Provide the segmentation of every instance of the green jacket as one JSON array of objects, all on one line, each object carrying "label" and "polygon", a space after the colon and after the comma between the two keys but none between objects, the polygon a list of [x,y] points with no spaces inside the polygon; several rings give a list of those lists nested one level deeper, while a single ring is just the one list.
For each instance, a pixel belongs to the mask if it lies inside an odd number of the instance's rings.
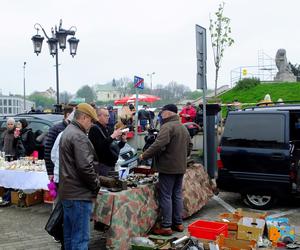
[{"label": "green jacket", "polygon": [[155,141],[143,154],[143,159],[153,158],[154,163],[154,167],[158,170],[159,173],[170,174],[184,174],[186,170],[187,164],[187,157],[189,153],[191,140],[189,133],[185,126],[180,123],[178,115],[174,115],[164,120],[159,133]]}]

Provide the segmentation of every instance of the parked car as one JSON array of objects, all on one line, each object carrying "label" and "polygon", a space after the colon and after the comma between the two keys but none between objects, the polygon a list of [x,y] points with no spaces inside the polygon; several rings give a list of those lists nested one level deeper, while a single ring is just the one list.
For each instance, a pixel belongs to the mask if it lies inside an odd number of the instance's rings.
[{"label": "parked car", "polygon": [[228,191],[237,192],[241,194],[245,203],[256,209],[266,209],[271,207],[278,199],[288,196],[298,196],[300,189],[299,167],[300,153],[300,105],[274,105],[276,106],[250,108],[242,111],[229,111],[224,130],[218,150],[218,174],[217,183],[219,188]]},{"label": "parked car", "polygon": [[[6,122],[8,118],[12,117],[17,121],[18,121],[23,118],[27,119],[28,124],[28,128],[31,128],[34,134],[35,138],[35,140],[38,136],[42,135],[46,135],[50,127],[57,123],[62,121],[63,120],[63,116],[62,114],[40,113],[26,113],[24,114],[19,114],[12,116],[1,116],[0,119],[0,138],[2,138],[2,135],[6,128]],[[42,141],[36,141],[36,149],[39,153],[39,158],[42,159],[44,154],[44,147]]]}]

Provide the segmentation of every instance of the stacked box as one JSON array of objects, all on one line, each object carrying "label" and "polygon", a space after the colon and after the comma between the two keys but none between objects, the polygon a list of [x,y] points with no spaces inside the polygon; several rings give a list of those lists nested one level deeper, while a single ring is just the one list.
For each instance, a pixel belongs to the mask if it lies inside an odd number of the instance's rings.
[{"label": "stacked box", "polygon": [[220,249],[229,250],[227,249],[234,250],[241,250],[241,249],[245,250],[249,250],[256,249],[256,241],[254,240],[242,240],[226,238],[222,235],[220,235],[219,237],[218,235],[216,242],[218,245]]},{"label": "stacked box", "polygon": [[26,194],[21,191],[11,191],[11,203],[20,206],[26,206],[26,207],[41,203],[43,202],[43,192],[42,190],[38,190],[34,192],[29,194]]},{"label": "stacked box", "polygon": [[264,219],[260,219],[247,217],[244,217],[240,219],[238,223],[238,228],[237,239],[248,240],[254,240],[258,241],[260,237],[262,237],[264,230],[265,225],[265,221]]}]

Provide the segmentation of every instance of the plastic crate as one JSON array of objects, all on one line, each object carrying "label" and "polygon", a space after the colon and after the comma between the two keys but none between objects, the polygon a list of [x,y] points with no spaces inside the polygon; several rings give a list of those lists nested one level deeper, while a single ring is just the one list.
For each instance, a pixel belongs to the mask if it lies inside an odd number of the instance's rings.
[{"label": "plastic crate", "polygon": [[43,190],[43,199],[44,203],[46,203],[53,204],[54,200],[54,198],[50,196],[50,192],[47,190]]},{"label": "plastic crate", "polygon": [[215,240],[218,235],[223,234],[226,238],[228,235],[228,225],[225,223],[210,221],[201,220],[197,220],[188,226],[188,230],[191,236],[198,237],[196,238],[201,238]]}]

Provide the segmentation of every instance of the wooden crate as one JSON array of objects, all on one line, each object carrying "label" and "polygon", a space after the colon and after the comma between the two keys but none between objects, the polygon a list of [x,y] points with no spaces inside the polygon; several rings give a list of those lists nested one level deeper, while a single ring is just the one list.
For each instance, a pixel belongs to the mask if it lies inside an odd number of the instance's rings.
[{"label": "wooden crate", "polygon": [[223,235],[221,235],[217,237],[216,242],[221,250],[243,250],[251,250],[256,249],[256,241],[254,240],[242,240],[225,238]]},{"label": "wooden crate", "polygon": [[20,206],[26,206],[26,207],[41,203],[43,202],[43,192],[42,190],[38,190],[33,193],[29,194],[25,194],[21,192],[23,191],[11,191],[11,203]]}]

